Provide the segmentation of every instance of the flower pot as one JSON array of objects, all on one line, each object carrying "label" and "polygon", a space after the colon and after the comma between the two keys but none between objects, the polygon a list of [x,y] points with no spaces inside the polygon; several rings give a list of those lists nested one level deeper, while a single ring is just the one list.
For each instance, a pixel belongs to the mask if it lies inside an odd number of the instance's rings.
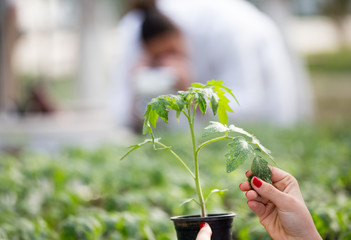
[{"label": "flower pot", "polygon": [[223,214],[210,214],[206,217],[201,217],[198,215],[192,215],[172,217],[171,219],[174,223],[177,234],[178,240],[195,240],[197,235],[199,231],[199,226],[201,222],[207,222],[210,226],[212,230],[212,240],[232,240],[232,226],[233,218],[237,215],[234,213],[225,213]]}]

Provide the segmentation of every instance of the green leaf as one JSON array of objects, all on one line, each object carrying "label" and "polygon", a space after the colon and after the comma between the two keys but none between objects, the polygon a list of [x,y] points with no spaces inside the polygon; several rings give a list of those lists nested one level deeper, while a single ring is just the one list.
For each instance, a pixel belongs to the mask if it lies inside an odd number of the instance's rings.
[{"label": "green leaf", "polygon": [[197,96],[197,101],[199,105],[200,109],[203,114],[205,114],[207,109],[207,103],[203,93],[202,92],[198,92],[197,94],[198,98]]},{"label": "green leaf", "polygon": [[132,152],[143,146],[148,143],[153,143],[155,141],[157,142],[160,138],[156,139],[147,139],[145,140],[141,143],[133,145],[128,147],[130,150],[121,157],[120,160],[122,160]]},{"label": "green leaf", "polygon": [[244,135],[251,138],[251,139],[255,139],[257,140],[254,136],[243,129],[235,126],[234,125],[230,125],[229,128],[230,131],[232,132],[236,132]]},{"label": "green leaf", "polygon": [[237,99],[233,93],[232,90],[223,85],[224,83],[224,81],[216,80],[212,80],[207,82],[207,86],[214,86],[216,88],[222,88],[229,94],[234,98],[238,105],[240,105]]},{"label": "green leaf", "polygon": [[170,109],[177,111],[181,111],[183,110],[185,105],[184,101],[182,97],[178,95],[167,95],[166,98],[167,102],[168,101]]},{"label": "green leaf", "polygon": [[218,108],[218,104],[219,98],[217,94],[214,90],[212,86],[207,86],[207,85],[200,88],[199,88],[196,90],[204,94],[205,99],[208,99],[210,103],[210,106],[212,109],[214,117],[217,113]]},{"label": "green leaf", "polygon": [[206,86],[200,83],[193,83],[192,86],[196,88],[203,88]]},{"label": "green leaf", "polygon": [[218,109],[214,112],[218,112],[218,117],[220,122],[224,124],[228,124],[228,116],[227,112],[233,112],[233,111],[229,105],[229,100],[225,95],[226,92],[234,98],[237,103],[239,103],[238,102],[235,96],[230,89],[226,87],[223,85],[224,81],[218,81],[212,80],[207,82],[206,86],[211,87],[212,87],[214,91],[218,97]]},{"label": "green leaf", "polygon": [[228,88],[223,85],[221,85],[222,88],[233,97],[238,105],[240,105],[237,99],[233,93],[231,89]]},{"label": "green leaf", "polygon": [[185,103],[183,99],[180,95],[168,95],[167,98],[166,98],[170,105],[169,104],[170,109],[175,110],[176,112],[177,121],[179,122],[180,115],[182,110],[184,109],[185,105]]},{"label": "green leaf", "polygon": [[158,119],[159,116],[155,110],[151,109],[149,113],[149,121],[152,127],[153,125],[154,129],[156,127],[156,123]]},{"label": "green leaf", "polygon": [[266,159],[268,159],[275,163],[278,167],[278,165],[275,161],[272,155],[270,154],[271,152],[269,149],[265,148],[255,136],[249,133],[243,129],[235,126],[234,125],[230,125],[229,127],[229,131],[234,132],[236,132],[246,136],[252,139],[251,142],[254,146],[253,150],[254,149],[256,153],[257,154]]},{"label": "green leaf", "polygon": [[143,117],[144,117],[143,130],[143,134],[145,134],[149,133],[150,124],[149,120],[150,116],[149,116],[151,109],[151,108],[150,104],[148,104],[144,114]]},{"label": "green leaf", "polygon": [[232,143],[228,144],[231,148],[231,150],[224,156],[227,158],[226,163],[227,172],[229,173],[235,170],[236,169],[243,163],[248,159],[253,157],[253,150],[250,144],[242,137],[235,137]]},{"label": "green leaf", "polygon": [[271,154],[271,151],[262,145],[257,138],[253,137],[252,142],[252,143],[255,147],[256,154],[262,157],[271,160],[277,167],[278,165]]},{"label": "green leaf", "polygon": [[164,97],[159,97],[151,100],[151,110],[155,110],[158,115],[166,122],[168,122],[168,113],[167,106],[171,105],[170,104]]},{"label": "green leaf", "polygon": [[216,94],[212,94],[212,96],[210,98],[211,107],[214,115],[216,115],[218,111],[218,104],[219,98]]},{"label": "green leaf", "polygon": [[211,196],[215,193],[219,194],[221,196],[226,192],[229,190],[227,189],[222,190],[218,189],[213,189],[208,195],[205,200],[205,204]]},{"label": "green leaf", "polygon": [[229,103],[230,102],[225,96],[223,91],[218,91],[217,94],[219,98],[218,105],[218,117],[220,122],[224,124],[228,124],[228,116],[227,112],[232,112],[234,111],[230,108]]},{"label": "green leaf", "polygon": [[255,176],[271,184],[272,184],[271,170],[270,169],[268,166],[268,162],[261,157],[257,155],[256,155],[252,162],[251,169],[253,173],[248,179],[248,180],[251,185],[251,179]]},{"label": "green leaf", "polygon": [[229,128],[221,123],[213,121],[210,121],[210,125],[206,127],[205,126],[205,131],[203,132],[202,137],[206,137],[215,133],[219,133],[226,132],[230,129]]},{"label": "green leaf", "polygon": [[151,108],[151,104],[149,103],[147,106],[146,110],[143,116],[144,117],[143,130],[143,134],[152,134],[151,124],[154,128],[155,127],[158,116]]},{"label": "green leaf", "polygon": [[186,199],[179,205],[181,206],[190,202],[193,201],[198,205],[201,206],[199,202],[193,198],[188,198],[190,199]]}]

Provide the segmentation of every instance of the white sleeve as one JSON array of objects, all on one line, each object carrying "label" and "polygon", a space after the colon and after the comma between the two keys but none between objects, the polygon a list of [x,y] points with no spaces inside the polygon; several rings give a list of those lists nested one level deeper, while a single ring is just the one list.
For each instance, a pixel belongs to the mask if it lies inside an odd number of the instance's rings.
[{"label": "white sleeve", "polygon": [[216,64],[214,77],[221,80],[224,80],[226,85],[232,89],[236,95],[240,103],[240,107],[233,105],[233,107],[236,112],[234,116],[240,119],[264,122],[268,122],[281,125],[289,125],[296,122],[298,116],[297,107],[297,88],[289,55],[283,40],[275,25],[266,16],[255,14],[251,20],[251,26],[255,24],[255,28],[250,30],[250,24],[239,26],[233,26],[231,34],[216,34],[217,39],[215,39],[217,47],[211,56]]},{"label": "white sleeve", "polygon": [[132,115],[131,111],[133,98],[133,87],[131,83],[131,76],[132,70],[138,60],[141,53],[141,48],[139,40],[139,35],[141,24],[141,16],[140,12],[134,11],[126,15],[120,22],[118,30],[118,39],[117,48],[118,54],[116,66],[114,70],[111,91],[111,99],[110,106],[115,119],[119,125],[126,126],[131,122]]}]

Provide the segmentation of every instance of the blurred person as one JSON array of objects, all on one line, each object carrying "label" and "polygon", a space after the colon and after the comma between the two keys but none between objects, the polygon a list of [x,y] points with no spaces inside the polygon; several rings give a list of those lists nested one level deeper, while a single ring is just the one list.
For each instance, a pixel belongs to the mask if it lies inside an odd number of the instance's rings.
[{"label": "blurred person", "polygon": [[242,107],[235,107],[236,115],[243,121],[266,123],[288,126],[306,118],[310,112],[308,98],[301,104],[301,92],[306,92],[301,83],[296,80],[284,42],[276,26],[268,17],[246,1],[240,0],[161,0],[157,1],[145,1],[139,4],[120,21],[119,32],[121,39],[121,56],[116,75],[113,93],[112,107],[119,123],[123,125],[140,126],[139,122],[147,102],[153,97],[189,87],[192,82],[205,82],[212,79],[223,80],[226,86],[233,89]]},{"label": "blurred person", "polygon": [[[246,192],[247,203],[249,208],[259,217],[260,222],[265,228],[268,234],[274,239],[322,239],[315,226],[311,215],[305,203],[300,190],[297,180],[288,173],[280,169],[270,166],[272,173],[272,185],[256,177],[251,178],[251,188],[248,180],[239,185],[240,190]],[[210,240],[211,236],[211,227],[206,223],[201,223],[197,240]],[[252,174],[252,170],[246,171],[246,177],[248,177]]]}]

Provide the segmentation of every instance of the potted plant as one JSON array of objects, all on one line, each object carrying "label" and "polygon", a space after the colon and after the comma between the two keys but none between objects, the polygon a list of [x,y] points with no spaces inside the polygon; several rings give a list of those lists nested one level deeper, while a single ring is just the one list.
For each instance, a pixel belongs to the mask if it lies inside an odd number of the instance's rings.
[{"label": "potted plant", "polygon": [[[207,145],[218,141],[229,142],[229,152],[225,154],[226,160],[226,169],[228,173],[233,171],[241,165],[246,160],[252,160],[251,169],[253,173],[250,178],[256,176],[270,183],[271,183],[271,172],[266,160],[270,160],[274,161],[269,150],[262,146],[256,137],[242,129],[233,125],[228,125],[228,113],[233,111],[229,105],[230,101],[227,97],[232,97],[238,104],[238,102],[231,90],[223,85],[223,81],[213,81],[208,81],[206,85],[198,83],[194,83],[187,91],[180,91],[175,95],[163,95],[152,99],[148,104],[144,115],[143,134],[148,134],[151,138],[141,143],[131,146],[129,150],[121,159],[122,160],[129,154],[135,150],[147,144],[153,144],[154,150],[164,150],[169,151],[193,179],[198,199],[192,199],[201,207],[201,215],[172,217],[171,220],[174,222],[177,234],[179,240],[190,239],[195,239],[199,229],[199,224],[205,221],[211,226],[213,234],[211,239],[222,240],[231,239],[231,230],[234,213],[216,214],[207,214],[206,209],[206,201],[201,186],[200,181],[199,162],[198,153]],[[159,117],[167,123],[169,110],[174,110],[178,121],[182,114],[187,120],[189,126],[192,145],[192,158],[194,165],[194,169],[190,169],[186,162],[169,146],[163,143],[160,138],[155,138],[153,130]],[[218,116],[219,123],[211,121],[205,129],[202,137],[212,137],[198,144],[194,129],[196,113],[198,109],[204,115],[210,107],[214,116]],[[212,136],[216,133],[221,133],[223,136]],[[215,189],[209,195],[219,191]]]}]

